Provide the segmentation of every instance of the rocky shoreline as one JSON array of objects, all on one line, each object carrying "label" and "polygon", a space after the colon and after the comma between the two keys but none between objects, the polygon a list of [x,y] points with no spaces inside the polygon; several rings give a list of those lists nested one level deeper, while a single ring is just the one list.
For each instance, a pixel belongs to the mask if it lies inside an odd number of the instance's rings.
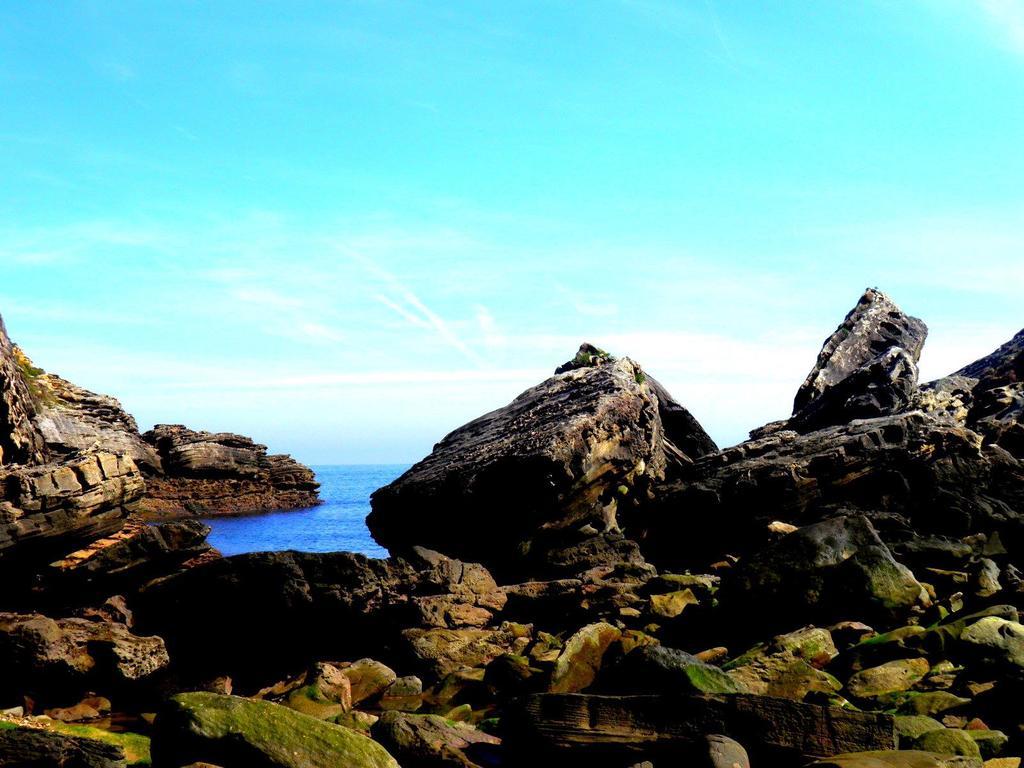
[{"label": "rocky shoreline", "polygon": [[636,362],[586,345],[552,377],[442,439],[431,454],[373,496],[369,529],[392,556],[381,561],[350,553],[257,552],[224,559],[210,549],[201,523],[169,518],[315,500],[313,474],[245,438],[164,425],[142,435],[118,403],[38,370],[0,331],[0,566],[5,578],[0,607],[0,766],[192,766],[482,768],[545,765],[632,768],[642,766],[912,768],[935,766],[1019,767],[1024,749],[1024,623],[1024,331],[988,356],[938,381],[919,384],[917,364],[928,330],[879,291],[868,290],[823,347],[786,420],[760,427],[741,445],[719,449],[688,410]]}]

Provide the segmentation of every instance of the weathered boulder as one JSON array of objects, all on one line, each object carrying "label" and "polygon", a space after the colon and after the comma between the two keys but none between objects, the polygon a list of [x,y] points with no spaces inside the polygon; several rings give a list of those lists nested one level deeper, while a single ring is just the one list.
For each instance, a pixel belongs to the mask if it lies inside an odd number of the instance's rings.
[{"label": "weathered boulder", "polygon": [[[518,396],[512,403],[460,427],[437,444],[432,453],[391,484],[374,492],[367,522],[376,540],[398,554],[417,544],[434,547],[456,556],[471,555],[503,574],[536,575],[546,568],[546,552],[570,547],[597,532],[613,533],[628,524],[632,511],[646,501],[652,485],[664,477],[667,465],[666,436],[658,397],[640,366],[628,359],[615,360],[604,354],[585,355],[577,363]],[[712,444],[695,433],[688,443],[682,435],[675,439],[695,451],[709,449]]]},{"label": "weathered boulder", "polygon": [[0,729],[0,765],[15,768],[126,768],[128,764],[123,751],[117,746],[92,739],[62,734],[37,728],[20,727],[9,729]]},{"label": "weathered boulder", "polygon": [[355,730],[327,723],[273,703],[207,693],[186,693],[172,697],[158,716],[153,730],[152,753],[154,768],[175,768],[199,761],[228,766],[263,766],[267,768],[335,768],[340,765],[352,768],[398,768],[398,763],[378,744]]},{"label": "weathered boulder", "polygon": [[854,674],[847,682],[847,689],[852,697],[862,699],[867,699],[908,690],[931,670],[929,662],[924,657],[891,661],[881,665],[862,670]]},{"label": "weathered boulder", "polygon": [[724,666],[729,676],[751,693],[802,700],[811,692],[834,693],[841,689],[841,683],[822,669],[837,656],[838,652],[828,630],[814,627],[808,627],[773,638],[770,642],[757,645]]},{"label": "weathered boulder", "polygon": [[532,627],[504,622],[500,627],[493,629],[478,629],[474,628],[454,629],[433,628],[429,629],[411,628],[402,630],[401,635],[404,642],[404,656],[415,669],[429,679],[434,680],[466,668],[483,667],[503,654],[521,654],[529,643]]},{"label": "weathered boulder", "polygon": [[[148,586],[131,601],[137,628],[165,637],[175,661],[185,667],[214,675],[227,674],[236,679],[275,679],[312,660],[394,656],[402,642],[400,628],[423,625],[454,628],[479,625],[481,615],[494,616],[507,600],[481,565],[461,563],[425,550],[412,551],[409,559],[376,560],[352,553],[255,553],[207,561]],[[325,631],[325,627],[344,627],[346,631]]]},{"label": "weathered boulder", "polygon": [[966,654],[976,660],[994,666],[1001,674],[1019,677],[1024,676],[1024,626],[1020,623],[995,616],[987,616],[966,627],[958,637]]},{"label": "weathered boulder", "polygon": [[371,727],[371,736],[378,742],[406,768],[477,768],[494,763],[494,756],[501,743],[499,738],[485,733],[466,723],[455,722],[436,715],[419,715],[392,711],[383,713],[378,721]]},{"label": "weathered boulder", "polygon": [[846,619],[888,619],[911,610],[926,600],[926,592],[908,569],[896,561],[866,518],[859,516],[841,516],[799,529],[759,553],[743,564],[735,579],[722,592],[722,603],[731,602],[730,610],[737,611],[748,621],[755,615],[768,628],[784,628],[809,621],[820,624]]},{"label": "weathered boulder", "polygon": [[809,431],[831,425],[844,424],[854,419],[870,418],[898,413],[909,406],[916,392],[918,375],[917,364],[927,333],[925,323],[906,315],[883,293],[869,288],[839,327],[825,343],[815,365],[797,394],[790,426],[799,431]]},{"label": "weathered boulder", "polygon": [[692,655],[678,649],[652,645],[637,648],[624,656],[614,665],[603,671],[600,678],[600,690],[622,694],[684,694],[688,693],[705,694],[733,694],[747,692],[745,685],[734,679],[720,668],[702,661]]},{"label": "weathered boulder", "polygon": [[62,704],[78,700],[88,690],[124,690],[143,684],[168,665],[168,656],[163,640],[158,637],[136,635],[120,624],[79,619],[53,619],[37,614],[17,614],[1,613],[0,618],[0,660],[7,671],[0,682],[0,691],[6,694],[25,694]]},{"label": "weathered boulder", "polygon": [[317,483],[311,470],[285,455],[267,455],[267,448],[244,436],[228,433],[197,432],[180,425],[158,425],[141,436],[156,451],[162,464],[162,472],[152,473],[148,480],[148,492],[141,511],[150,518],[163,518],[191,515],[230,514],[307,507],[320,503]]}]

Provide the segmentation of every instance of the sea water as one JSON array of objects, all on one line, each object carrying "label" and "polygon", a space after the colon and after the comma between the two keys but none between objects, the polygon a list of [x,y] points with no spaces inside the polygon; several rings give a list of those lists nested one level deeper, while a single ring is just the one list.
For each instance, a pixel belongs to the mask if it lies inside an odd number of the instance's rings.
[{"label": "sea water", "polygon": [[386,557],[388,553],[374,542],[365,524],[365,519],[370,510],[369,497],[374,490],[389,483],[407,469],[407,465],[337,465],[312,467],[320,484],[321,506],[249,516],[208,518],[203,520],[213,529],[208,541],[225,555],[262,551],[296,550],[310,552],[351,551],[375,557]]}]

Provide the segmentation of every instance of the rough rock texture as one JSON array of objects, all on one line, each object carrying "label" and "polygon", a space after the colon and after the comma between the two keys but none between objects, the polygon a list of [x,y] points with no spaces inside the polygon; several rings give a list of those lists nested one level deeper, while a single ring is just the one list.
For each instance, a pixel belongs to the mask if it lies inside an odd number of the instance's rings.
[{"label": "rough rock texture", "polygon": [[6,671],[0,683],[2,694],[19,693],[30,694],[37,698],[56,697],[61,704],[80,700],[82,693],[98,683],[125,688],[142,683],[167,666],[169,659],[162,638],[136,635],[120,624],[79,619],[51,619],[41,615],[0,613],[0,659],[4,660]]},{"label": "rough rock texture", "polygon": [[45,444],[32,419],[35,414],[37,397],[30,387],[30,381],[37,373],[16,350],[9,339],[2,317],[0,317],[0,465],[11,464],[39,463],[45,459]]},{"label": "rough rock texture", "polygon": [[371,736],[379,742],[406,768],[479,768],[483,765],[493,765],[496,748],[501,742],[499,738],[482,732],[467,723],[453,722],[437,715],[420,715],[386,711],[371,729]]},{"label": "rough rock texture", "polygon": [[173,660],[212,674],[229,674],[241,680],[254,673],[265,677],[311,659],[380,658],[400,641],[399,629],[404,626],[461,627],[481,625],[504,606],[506,597],[483,566],[453,560],[419,548],[408,559],[375,560],[353,553],[316,554],[292,552],[258,553],[214,560],[169,577],[146,588],[132,604],[138,629],[167,637]]},{"label": "rough rock texture", "polygon": [[91,739],[60,734],[50,731],[31,728],[16,728],[9,730],[0,730],[0,766],[10,766],[14,768],[126,768],[127,764],[122,750],[116,746]]},{"label": "rough rock texture", "polygon": [[782,521],[802,525],[853,512],[869,517],[886,543],[892,545],[929,534],[958,538],[973,533],[1000,533],[1011,541],[1021,536],[1021,516],[1016,510],[1024,509],[1024,466],[1005,451],[985,444],[981,436],[966,427],[942,423],[919,411],[852,422],[803,435],[787,430],[756,439],[698,460],[681,481],[663,487],[650,517],[644,554],[658,565],[692,565],[729,552],[738,553],[765,545],[768,523]]},{"label": "rough rock texture", "polygon": [[846,619],[865,618],[869,621],[891,619],[927,602],[927,594],[912,572],[894,559],[867,519],[860,516],[839,516],[798,530],[760,552],[742,567],[728,594],[722,597],[747,620],[751,614],[764,616],[765,628],[786,629],[801,622],[827,623]]},{"label": "rough rock texture", "polygon": [[285,455],[267,455],[267,448],[243,436],[227,433],[196,432],[179,425],[158,425],[141,437],[159,454],[164,471],[148,477],[148,493],[143,505],[143,513],[150,517],[161,518],[189,515],[234,514],[313,506],[320,503],[317,483],[311,470]]},{"label": "rough rock texture", "polygon": [[983,435],[987,442],[998,445],[1020,459],[1024,459],[1024,330],[991,354],[963,368],[951,375],[923,387],[919,400],[920,406],[932,413],[966,425]]},{"label": "rough rock texture", "polygon": [[896,748],[895,730],[892,716],[833,709],[779,699],[746,695],[690,697],[668,696],[598,696],[582,694],[541,694],[522,698],[503,721],[504,744],[515,743],[521,755],[557,761],[557,765],[582,766],[628,765],[624,758],[639,755],[657,761],[659,756],[668,759],[706,748],[705,735],[718,733],[731,737],[749,749],[754,766],[761,757],[766,765],[793,765],[793,755],[826,756],[846,751]]},{"label": "rough rock texture", "polygon": [[194,519],[150,525],[131,520],[113,534],[93,541],[81,549],[69,553],[40,570],[35,595],[40,602],[65,607],[96,600],[112,594],[132,594],[149,581],[178,571],[188,562],[213,552],[206,540],[210,528]]},{"label": "rough rock texture", "polygon": [[81,451],[99,448],[107,452],[130,457],[139,467],[152,472],[160,472],[160,460],[155,450],[143,441],[134,418],[124,410],[120,402],[112,397],[88,391],[54,374],[47,373],[35,367],[20,349],[14,350],[22,362],[23,369],[34,373],[31,379],[37,405],[34,423],[49,452],[54,455],[68,455]]},{"label": "rough rock texture", "polygon": [[[543,563],[547,551],[575,544],[587,535],[576,531],[614,532],[629,524],[630,511],[646,500],[651,486],[663,478],[669,462],[661,401],[640,367],[629,359],[615,360],[603,354],[593,354],[582,352],[556,375],[520,395],[512,403],[466,424],[442,439],[430,455],[372,497],[373,511],[366,521],[378,542],[399,553],[416,544],[441,548],[457,557],[467,553],[501,572],[521,572],[527,563]],[[675,435],[673,454],[682,453],[681,444],[699,452],[714,446],[695,422],[696,433]],[[673,416],[675,429],[682,420]]]},{"label": "rough rock texture", "polygon": [[860,418],[869,418],[897,413],[907,408],[917,388],[917,364],[927,333],[925,323],[906,315],[883,293],[869,288],[835,333],[825,342],[814,367],[796,395],[791,426],[803,432]]},{"label": "rough rock texture", "polygon": [[207,693],[186,693],[171,698],[156,720],[153,739],[153,768],[177,768],[201,761],[226,766],[250,766],[268,768],[398,768],[398,764],[383,748],[367,737],[347,728],[327,723],[273,703]]},{"label": "rough rock texture", "polygon": [[94,539],[112,534],[119,529],[144,492],[144,481],[133,461],[129,457],[94,451],[67,458],[57,463],[0,469],[0,565],[19,568],[65,554]]}]

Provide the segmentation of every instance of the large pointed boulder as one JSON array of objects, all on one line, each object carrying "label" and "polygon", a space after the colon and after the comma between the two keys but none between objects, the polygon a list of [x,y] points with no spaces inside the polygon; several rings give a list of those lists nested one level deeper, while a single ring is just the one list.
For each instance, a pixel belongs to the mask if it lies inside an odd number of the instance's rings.
[{"label": "large pointed boulder", "polygon": [[909,406],[917,389],[918,373],[917,365],[928,330],[921,320],[907,315],[886,295],[875,289],[868,289],[835,332],[827,339],[812,370],[796,395],[791,426],[801,431],[807,431],[830,425],[844,424],[853,419],[875,417],[899,413]]},{"label": "large pointed boulder", "polygon": [[[503,572],[527,575],[546,560],[546,552],[573,546],[588,535],[616,535],[622,527],[628,530],[632,511],[647,502],[652,485],[662,480],[670,463],[688,461],[715,448],[701,427],[630,359],[617,359],[586,344],[575,357],[550,378],[521,394],[511,403],[458,428],[436,445],[432,453],[391,484],[374,493],[368,524],[377,542],[398,553],[418,544],[478,560]],[[662,413],[670,411],[674,432],[669,440]]]}]

